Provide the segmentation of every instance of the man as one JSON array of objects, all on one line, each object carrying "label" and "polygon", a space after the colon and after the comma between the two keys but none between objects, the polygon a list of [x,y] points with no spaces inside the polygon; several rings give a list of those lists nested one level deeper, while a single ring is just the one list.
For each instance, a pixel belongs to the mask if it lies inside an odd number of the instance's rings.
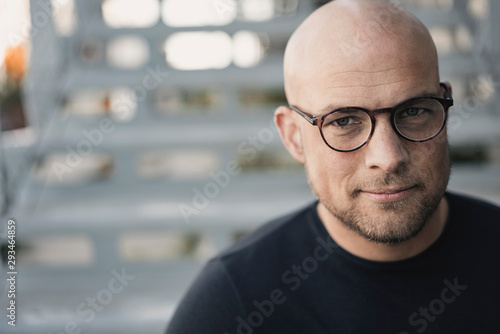
[{"label": "man", "polygon": [[287,149],[296,160],[304,163],[311,186],[319,201],[290,215],[269,223],[208,263],[180,305],[167,333],[447,333],[475,333],[498,332],[498,316],[500,308],[499,266],[497,240],[500,230],[500,207],[444,192],[451,174],[445,123],[452,101],[450,85],[439,83],[436,48],[426,28],[413,16],[382,1],[358,0],[335,0],[318,9],[292,35],[285,52],[285,89],[290,107],[282,106],[276,110],[275,121]]}]

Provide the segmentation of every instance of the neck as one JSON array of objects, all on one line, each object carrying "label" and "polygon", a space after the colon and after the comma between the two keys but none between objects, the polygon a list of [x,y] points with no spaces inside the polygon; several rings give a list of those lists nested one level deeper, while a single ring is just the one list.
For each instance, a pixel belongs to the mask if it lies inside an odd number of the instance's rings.
[{"label": "neck", "polygon": [[381,244],[370,241],[359,235],[339,221],[319,202],[317,208],[318,214],[333,240],[341,247],[352,254],[365,259],[375,261],[396,261],[406,259],[417,255],[426,249],[436,241],[443,231],[448,215],[448,204],[446,198],[443,197],[437,209],[429,219],[420,233],[413,238],[404,242],[396,244]]}]

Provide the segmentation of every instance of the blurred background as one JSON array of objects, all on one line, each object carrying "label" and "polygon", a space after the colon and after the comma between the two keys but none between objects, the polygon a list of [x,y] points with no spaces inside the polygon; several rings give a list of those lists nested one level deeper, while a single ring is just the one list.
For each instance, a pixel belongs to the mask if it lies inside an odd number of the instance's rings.
[{"label": "blurred background", "polygon": [[[7,310],[7,220],[16,220],[16,327],[9,326],[5,315],[0,322],[0,333],[162,333],[176,305],[206,260],[261,224],[314,200],[302,169],[285,151],[272,121],[274,109],[285,102],[282,73],[282,55],[290,34],[314,9],[327,1],[295,0],[0,0],[0,213],[0,243],[2,258],[0,289],[0,309]],[[411,11],[429,27],[439,49],[441,78],[452,83],[455,102],[448,122],[453,168],[449,189],[500,203],[500,2],[492,0],[401,0],[392,2]]]}]

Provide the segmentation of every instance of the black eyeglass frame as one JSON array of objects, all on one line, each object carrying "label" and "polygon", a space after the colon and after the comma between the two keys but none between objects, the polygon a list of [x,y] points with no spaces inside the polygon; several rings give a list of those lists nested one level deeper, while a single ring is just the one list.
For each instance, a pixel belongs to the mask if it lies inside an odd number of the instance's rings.
[{"label": "black eyeglass frame", "polygon": [[[311,124],[314,126],[318,126],[322,139],[327,146],[336,151],[343,152],[352,152],[364,146],[371,138],[373,134],[376,122],[375,115],[389,112],[390,114],[391,125],[396,133],[403,138],[409,141],[416,142],[423,142],[431,140],[441,133],[445,126],[448,116],[448,110],[453,104],[453,100],[450,89],[446,83],[441,82],[439,86],[445,89],[444,99],[433,96],[426,96],[414,97],[399,103],[393,107],[377,109],[371,110],[359,107],[343,107],[335,109],[322,115],[314,116],[306,112],[302,111],[294,105],[290,105],[290,108],[295,111]],[[348,109],[354,109],[362,111],[368,114],[371,120],[372,125],[370,133],[366,140],[360,145],[352,149],[346,150],[337,149],[328,144],[323,134],[322,125],[325,118],[333,113]],[[399,131],[395,123],[395,114],[399,107],[405,104],[422,99],[430,99],[435,100],[441,104],[444,110],[444,118],[440,129],[433,135],[427,138],[418,140],[408,138]]]}]

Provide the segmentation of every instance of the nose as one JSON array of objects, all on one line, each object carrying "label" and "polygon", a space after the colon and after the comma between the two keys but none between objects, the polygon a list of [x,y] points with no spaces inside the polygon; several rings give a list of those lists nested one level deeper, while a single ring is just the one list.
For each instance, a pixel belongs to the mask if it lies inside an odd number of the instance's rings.
[{"label": "nose", "polygon": [[405,145],[405,140],[396,133],[391,124],[390,118],[388,114],[381,114],[376,116],[376,123],[372,137],[370,139],[366,145],[366,151],[365,162],[367,167],[371,169],[380,169],[386,173],[397,173],[405,164],[409,162],[409,153]]}]

